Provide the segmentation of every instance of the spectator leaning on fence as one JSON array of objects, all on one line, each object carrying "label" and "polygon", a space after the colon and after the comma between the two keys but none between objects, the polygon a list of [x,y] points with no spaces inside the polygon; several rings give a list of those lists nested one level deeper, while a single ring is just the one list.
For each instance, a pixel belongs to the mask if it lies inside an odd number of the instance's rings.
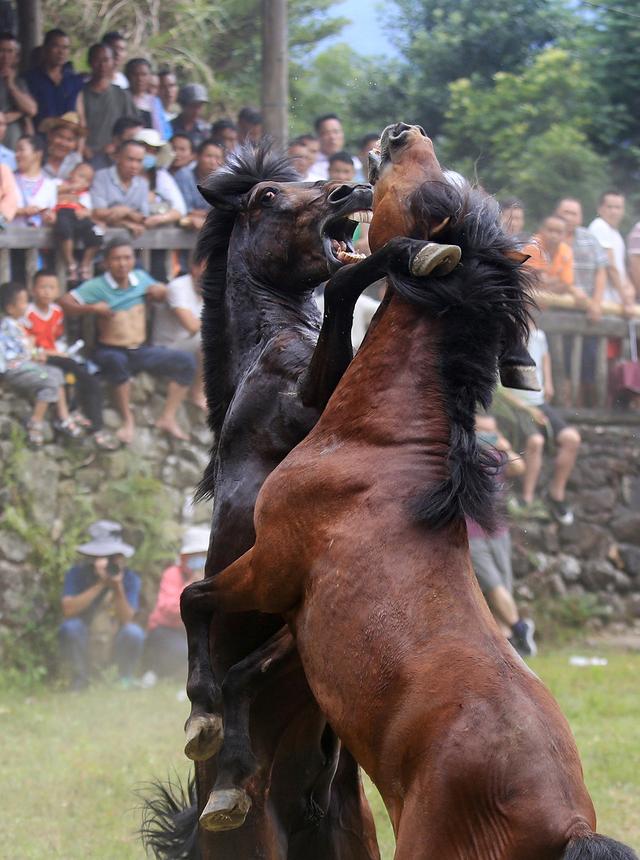
[{"label": "spectator leaning on fence", "polygon": [[0,32],[0,109],[5,115],[7,126],[4,142],[9,149],[14,150],[19,138],[23,135],[33,132],[33,119],[36,115],[38,107],[35,100],[29,92],[27,85],[23,78],[17,75],[17,68],[19,57],[19,45],[13,34]]},{"label": "spectator leaning on fence", "polygon": [[26,425],[28,441],[31,447],[41,447],[44,442],[44,420],[49,404],[55,404],[57,419],[55,426],[58,431],[72,439],[78,438],[82,433],[70,417],[65,394],[64,375],[60,369],[45,364],[46,356],[36,348],[26,329],[24,319],[28,306],[28,294],[25,286],[18,283],[8,283],[0,286],[0,374],[4,383],[17,392],[35,401],[32,413]]},{"label": "spectator leaning on fence", "polygon": [[115,165],[115,157],[122,143],[126,140],[131,140],[135,138],[138,133],[143,127],[138,117],[126,116],[117,119],[114,123],[111,132],[111,139],[102,149],[90,159],[90,163],[95,171],[96,171]]},{"label": "spectator leaning on fence", "polygon": [[627,312],[631,311],[635,298],[635,290],[628,277],[625,258],[626,254],[625,244],[622,236],[618,229],[625,213],[625,196],[617,191],[606,191],[601,196],[598,208],[598,215],[588,227],[608,255],[607,284],[604,295],[604,300],[621,303]]},{"label": "spectator leaning on fence", "polygon": [[113,84],[114,57],[112,49],[106,44],[94,44],[88,50],[88,61],[91,68],[91,77],[83,87],[77,99],[77,109],[81,124],[89,130],[84,145],[84,157],[89,159],[102,150],[111,140],[114,123],[121,117],[137,117],[137,112],[129,92]]},{"label": "spectator leaning on fence", "polygon": [[15,176],[18,192],[18,206],[15,222],[24,226],[42,227],[52,225],[56,220],[55,208],[57,201],[57,183],[45,174],[42,168],[45,147],[44,142],[39,136],[26,136],[19,139],[16,150],[17,168]]},{"label": "spectator leaning on fence", "polygon": [[209,102],[206,90],[201,84],[194,83],[185,85],[180,89],[178,99],[181,110],[180,114],[172,121],[172,134],[186,134],[191,140],[194,147],[210,137],[211,127],[202,117],[203,110]]},{"label": "spectator leaning on fence", "polygon": [[37,113],[34,119],[34,124],[37,129],[41,122],[49,116],[60,116],[65,113],[76,109],[76,101],[83,84],[82,76],[74,72],[69,62],[70,50],[70,40],[66,33],[59,29],[52,29],[45,34],[41,55],[41,64],[27,72],[25,80],[29,90],[37,104]]},{"label": "spectator leaning on fence", "polygon": [[46,134],[46,150],[43,170],[51,179],[67,180],[74,168],[83,161],[82,154],[78,151],[87,131],[81,124],[78,114],[74,112],[69,112],[58,118],[50,117],[42,122],[39,131]]},{"label": "spectator leaning on fence", "polygon": [[65,619],[59,630],[62,659],[72,672],[71,689],[77,691],[84,689],[90,681],[90,655],[96,644],[105,645],[117,667],[120,683],[127,687],[131,685],[143,650],[145,635],[143,629],[133,622],[140,603],[141,578],[127,566],[126,560],[134,554],[134,548],[122,539],[122,527],[118,522],[103,520],[92,524],[88,529],[89,540],[76,548],[84,559],[68,570],[65,576],[61,602],[62,613]]},{"label": "spectator leaning on fence", "polygon": [[[573,268],[575,287],[587,296],[586,315],[591,321],[596,322],[602,317],[602,303],[606,282],[606,274],[608,259],[606,254],[593,234],[582,226],[582,205],[576,198],[564,198],[557,203],[555,214],[562,218],[565,224],[565,240],[572,250],[573,256]],[[595,380],[597,347],[598,339],[594,337],[584,337],[582,347],[582,360],[581,379],[582,385],[581,400],[588,405],[595,403]]]},{"label": "spectator leaning on fence", "polygon": [[149,213],[149,187],[147,181],[141,176],[145,151],[143,143],[126,139],[120,146],[115,158],[115,164],[111,167],[99,170],[95,175],[91,190],[94,220],[105,223],[109,227],[124,227],[137,236],[144,232],[144,222]]},{"label": "spectator leaning on fence", "polygon": [[144,223],[145,228],[152,228],[174,224],[186,215],[187,211],[184,199],[175,180],[164,167],[171,162],[172,153],[170,145],[164,142],[156,130],[147,128],[139,131],[135,139],[145,146],[145,155],[143,161],[143,175],[147,182],[149,189],[149,214]]},{"label": "spectator leaning on fence", "polygon": [[[68,181],[59,186],[56,208],[56,222],[54,226],[54,234],[60,242],[60,248],[67,267],[67,283],[76,284],[78,279],[85,280],[93,275],[93,262],[102,242],[105,226],[96,224],[92,219],[92,204],[90,190],[94,174],[93,168],[87,162],[82,162],[74,168]],[[75,253],[78,246],[82,246],[82,256],[79,270],[76,262]]]},{"label": "spectator leaning on fence", "polygon": [[224,162],[224,151],[220,145],[210,141],[204,141],[197,149],[195,165],[183,168],[175,173],[175,180],[181,192],[185,202],[187,214],[180,222],[181,226],[199,230],[202,226],[207,214],[211,207],[198,191],[198,185],[203,185],[211,174],[220,168]]},{"label": "spectator leaning on fence", "polygon": [[194,379],[196,360],[191,353],[160,346],[146,346],[146,299],[165,301],[167,293],[166,286],[155,282],[147,272],[135,268],[135,256],[131,244],[124,240],[113,240],[105,251],[106,273],[84,283],[61,299],[62,308],[71,315],[88,314],[97,316],[98,339],[93,357],[108,382],[114,386],[115,401],[123,421],[117,437],[125,444],[132,442],[135,434],[135,424],[130,405],[130,381],[132,376],[142,371],[169,379],[166,399],[162,412],[156,422],[156,427],[177,439],[185,440],[189,438],[177,422],[176,413]]}]

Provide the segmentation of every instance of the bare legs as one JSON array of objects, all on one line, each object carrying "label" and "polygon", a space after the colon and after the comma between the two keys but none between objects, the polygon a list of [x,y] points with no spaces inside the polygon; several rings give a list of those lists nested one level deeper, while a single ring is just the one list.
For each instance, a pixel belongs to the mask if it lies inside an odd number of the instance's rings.
[{"label": "bare legs", "polygon": [[513,626],[519,619],[519,612],[512,596],[505,586],[499,585],[486,594],[486,599],[503,633],[507,638],[511,635]]},{"label": "bare legs", "polygon": [[[168,383],[167,394],[163,410],[156,422],[156,427],[181,440],[186,440],[190,437],[179,426],[176,419],[176,412],[186,395],[188,388],[172,381]],[[130,395],[131,383],[128,381],[114,387],[114,397],[117,408],[123,420],[122,427],[117,431],[117,436],[124,444],[130,444],[133,440],[135,432],[135,423],[130,404]]]},{"label": "bare legs", "polygon": [[128,381],[114,387],[114,399],[118,410],[123,420],[122,427],[118,430],[116,435],[120,441],[126,444],[130,444],[133,440],[135,429],[135,424],[132,412],[130,406],[130,395],[131,383]]},{"label": "bare legs", "polygon": [[[576,461],[581,439],[577,430],[572,427],[566,427],[557,435],[556,442],[558,447],[552,480],[549,485],[549,491],[552,499],[559,501],[564,501],[567,483]],[[524,454],[526,468],[522,483],[522,496],[524,501],[530,505],[533,501],[543,461],[544,437],[537,432],[528,437]]]}]

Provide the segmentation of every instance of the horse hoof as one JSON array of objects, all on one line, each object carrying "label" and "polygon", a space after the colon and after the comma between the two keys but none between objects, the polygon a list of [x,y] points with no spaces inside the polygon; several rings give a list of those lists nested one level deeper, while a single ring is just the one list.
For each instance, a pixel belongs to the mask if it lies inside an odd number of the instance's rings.
[{"label": "horse hoof", "polygon": [[200,817],[200,824],[204,830],[216,832],[236,829],[242,826],[251,807],[251,800],[246,792],[241,789],[227,789],[213,790],[210,795],[207,804]]},{"label": "horse hoof", "polygon": [[411,262],[410,269],[412,276],[423,277],[432,273],[442,276],[451,272],[459,262],[461,258],[461,250],[459,246],[451,245],[442,245],[430,242],[419,251]]},{"label": "horse hoof", "polygon": [[223,724],[222,719],[219,715],[212,714],[208,715],[201,715],[189,718],[185,726],[185,745],[184,750],[186,757],[193,761],[204,761],[216,755],[223,743]]}]

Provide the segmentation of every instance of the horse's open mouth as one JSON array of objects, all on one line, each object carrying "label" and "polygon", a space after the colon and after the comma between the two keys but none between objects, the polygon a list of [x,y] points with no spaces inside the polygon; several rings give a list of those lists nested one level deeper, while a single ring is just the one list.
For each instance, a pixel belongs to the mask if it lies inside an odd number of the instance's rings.
[{"label": "horse's open mouth", "polygon": [[370,223],[372,218],[372,209],[361,209],[356,211],[338,216],[327,220],[323,225],[321,232],[322,241],[327,259],[332,267],[336,267],[359,262],[367,257],[366,255],[355,251],[353,244],[353,236],[359,223]]}]

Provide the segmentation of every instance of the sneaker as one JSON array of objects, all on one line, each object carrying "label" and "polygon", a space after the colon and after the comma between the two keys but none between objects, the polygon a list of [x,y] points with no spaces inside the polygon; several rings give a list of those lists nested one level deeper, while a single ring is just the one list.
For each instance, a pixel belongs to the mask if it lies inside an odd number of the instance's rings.
[{"label": "sneaker", "polygon": [[573,524],[574,520],[574,515],[573,511],[564,500],[560,501],[554,499],[549,495],[547,495],[546,502],[549,510],[558,523],[568,526]]},{"label": "sneaker", "polygon": [[512,628],[513,634],[509,641],[518,653],[523,657],[535,657],[537,654],[537,645],[534,639],[535,628],[535,624],[532,619],[520,619]]}]

